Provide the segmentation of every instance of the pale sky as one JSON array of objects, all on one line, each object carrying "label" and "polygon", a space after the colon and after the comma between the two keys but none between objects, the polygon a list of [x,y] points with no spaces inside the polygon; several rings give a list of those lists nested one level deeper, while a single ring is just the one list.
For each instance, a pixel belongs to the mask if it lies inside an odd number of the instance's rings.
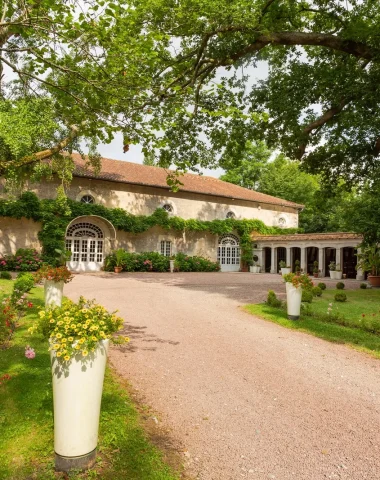
[{"label": "pale sky", "polygon": [[[122,135],[120,132],[110,144],[105,144],[99,145],[98,150],[103,157],[118,160],[122,160],[142,164],[144,157],[140,145],[130,145],[129,151],[123,154],[123,140]],[[245,75],[250,74],[250,79],[247,86],[251,86],[257,80],[266,78],[268,74],[268,66],[266,62],[258,62],[257,68],[251,67],[243,70]],[[205,174],[214,177],[219,178],[220,175],[224,173],[224,169],[219,168],[215,169],[200,169]],[[228,72],[222,70],[218,76],[228,76]]]}]

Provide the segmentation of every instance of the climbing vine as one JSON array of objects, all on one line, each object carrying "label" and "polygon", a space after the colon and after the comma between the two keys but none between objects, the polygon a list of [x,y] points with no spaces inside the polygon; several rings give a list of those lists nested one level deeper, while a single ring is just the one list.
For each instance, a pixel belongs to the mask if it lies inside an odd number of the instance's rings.
[{"label": "climbing vine", "polygon": [[232,219],[205,221],[194,219],[185,220],[179,217],[172,217],[162,208],[157,209],[152,215],[144,216],[133,215],[121,208],[108,208],[102,205],[92,204],[86,204],[68,199],[60,190],[56,199],[39,199],[33,192],[25,192],[15,201],[0,200],[0,216],[11,217],[19,219],[23,217],[42,223],[42,228],[38,235],[43,248],[44,261],[52,262],[56,255],[55,249],[64,249],[64,238],[66,229],[69,223],[78,216],[91,215],[100,216],[110,221],[116,229],[136,234],[145,232],[156,225],[166,230],[208,232],[215,235],[219,235],[236,232],[239,236],[243,262],[251,259],[251,233],[276,235],[296,233],[300,229],[284,229],[266,226],[261,220],[242,220]]}]

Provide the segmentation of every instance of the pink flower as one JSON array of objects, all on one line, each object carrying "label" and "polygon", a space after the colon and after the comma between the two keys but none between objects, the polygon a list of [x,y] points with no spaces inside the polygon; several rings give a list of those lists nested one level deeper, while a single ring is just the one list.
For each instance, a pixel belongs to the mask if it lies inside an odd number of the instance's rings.
[{"label": "pink flower", "polygon": [[36,355],[34,349],[28,346],[25,349],[25,357],[29,359],[34,359]]}]

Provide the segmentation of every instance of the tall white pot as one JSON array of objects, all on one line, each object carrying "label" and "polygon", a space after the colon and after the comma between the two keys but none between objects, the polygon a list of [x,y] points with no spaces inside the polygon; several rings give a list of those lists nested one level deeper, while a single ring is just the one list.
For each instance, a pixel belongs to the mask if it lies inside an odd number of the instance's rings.
[{"label": "tall white pot", "polygon": [[45,302],[45,306],[56,306],[60,307],[62,304],[63,291],[64,283],[63,281],[57,282],[45,280],[44,288]]},{"label": "tall white pot", "polygon": [[342,279],[342,271],[335,271],[335,279],[340,280]]},{"label": "tall white pot", "polygon": [[291,268],[289,267],[284,267],[280,269],[281,273],[281,275],[289,274],[291,272]]},{"label": "tall white pot", "polygon": [[289,320],[298,320],[300,316],[301,303],[302,297],[302,287],[296,288],[292,283],[288,282],[286,284],[287,306],[287,312]]},{"label": "tall white pot", "polygon": [[331,270],[330,271],[330,278],[332,279],[336,279],[336,272]]},{"label": "tall white pot", "polygon": [[169,260],[170,266],[170,272],[173,273],[174,273],[175,260]]},{"label": "tall white pot", "polygon": [[54,408],[54,445],[56,469],[60,471],[68,471],[74,469],[83,469],[90,468],[95,462],[102,391],[109,344],[109,340],[99,341],[97,349],[86,357],[78,354],[67,363],[56,357],[54,351],[51,352]]}]

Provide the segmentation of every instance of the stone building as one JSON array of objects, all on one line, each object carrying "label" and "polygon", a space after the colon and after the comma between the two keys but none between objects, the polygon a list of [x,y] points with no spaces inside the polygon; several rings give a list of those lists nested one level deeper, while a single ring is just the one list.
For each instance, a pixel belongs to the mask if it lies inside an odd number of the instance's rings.
[{"label": "stone building", "polygon": [[[73,180],[67,192],[68,197],[79,202],[100,204],[110,208],[122,208],[133,215],[150,215],[158,208],[164,208],[168,213],[186,219],[210,220],[231,218],[242,219],[259,219],[267,225],[287,228],[298,227],[298,215],[303,206],[295,203],[240,187],[211,177],[188,174],[180,177],[181,184],[179,192],[173,192],[167,185],[167,171],[161,168],[102,158],[102,171],[97,176],[91,168],[86,168],[83,159],[77,154],[72,154],[76,167]],[[223,271],[240,271],[239,236],[230,234],[219,237],[206,232],[182,232],[168,231],[156,226],[144,233],[134,234],[118,230],[106,219],[92,215],[74,219],[66,229],[66,247],[73,252],[69,267],[76,271],[92,271],[101,269],[106,255],[113,249],[122,247],[131,252],[157,251],[167,255],[183,252],[192,255],[201,255],[220,262]],[[40,248],[37,235],[42,225],[31,220],[2,217],[0,221],[0,253],[13,253],[19,248],[31,247]],[[302,248],[311,248],[310,238],[302,244],[301,235],[291,236],[260,238],[256,252],[264,269],[274,273],[285,253],[289,252],[288,261],[294,261],[298,250],[290,250],[293,241],[295,248]],[[27,187],[41,198],[55,198],[59,181],[57,179],[40,184],[31,184]],[[339,249],[354,248],[360,240],[347,234],[334,238],[326,248],[333,247],[339,240]],[[268,248],[272,249],[269,261]]]}]

